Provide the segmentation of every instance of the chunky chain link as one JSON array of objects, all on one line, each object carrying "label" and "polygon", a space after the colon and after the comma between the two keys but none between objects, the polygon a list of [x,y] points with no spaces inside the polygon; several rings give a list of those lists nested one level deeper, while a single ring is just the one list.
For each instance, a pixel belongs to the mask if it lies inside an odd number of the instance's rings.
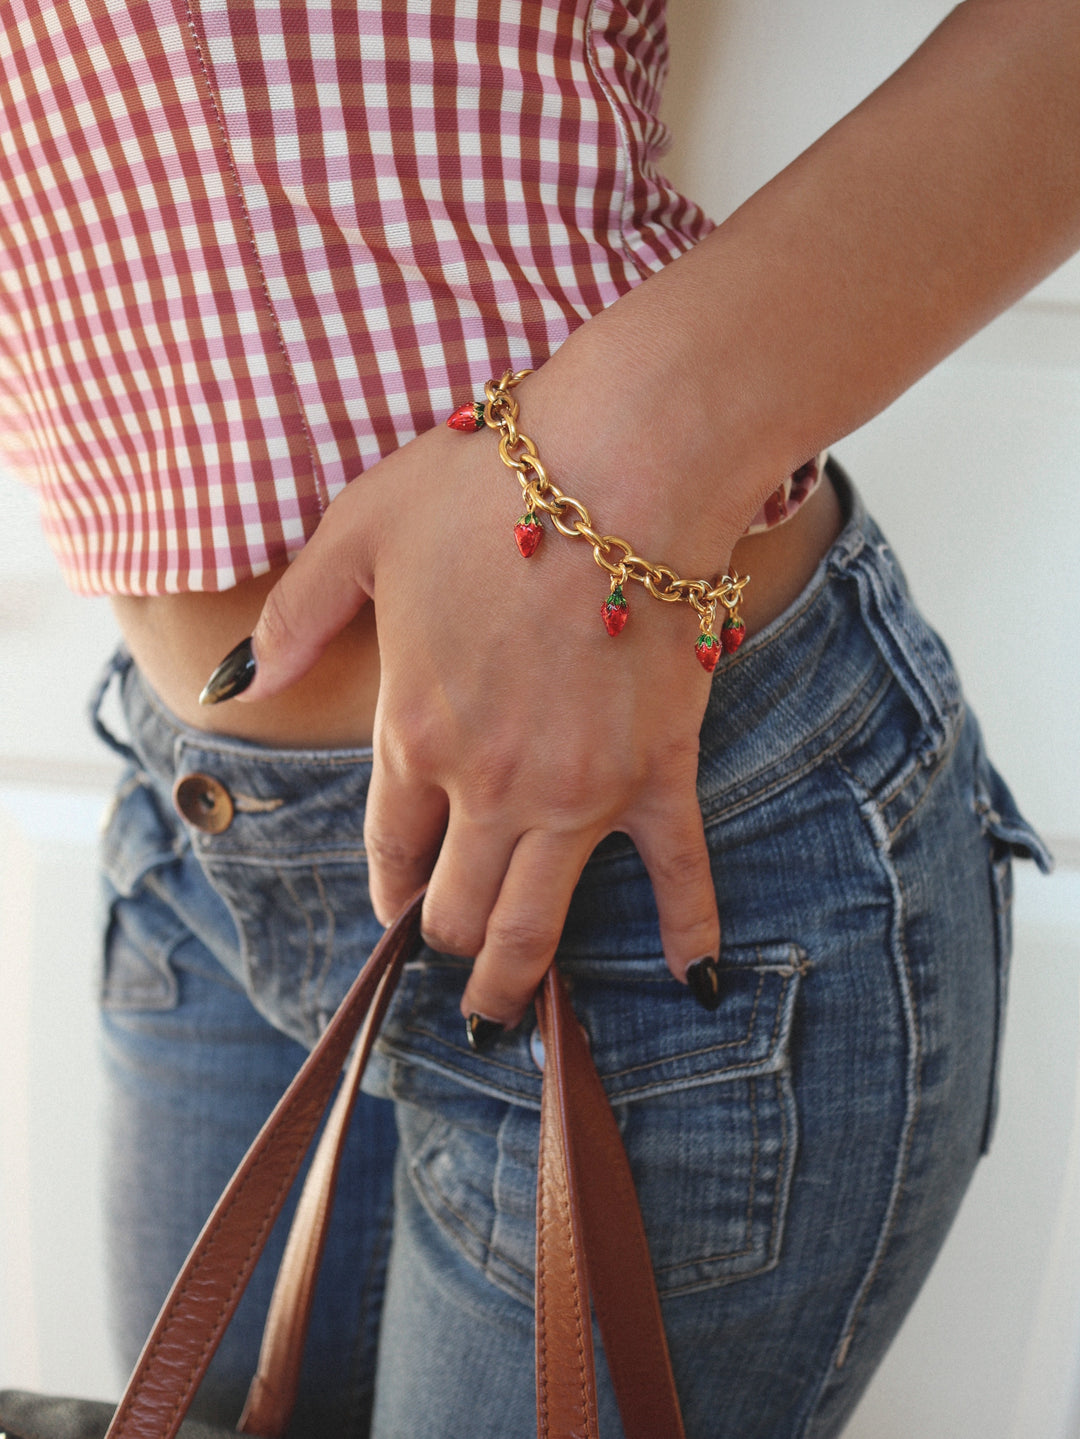
[{"label": "chunky chain link", "polygon": [[566,494],[551,480],[532,440],[518,429],[519,406],[511,391],[532,371],[506,371],[498,381],[490,380],[485,386],[484,423],[499,432],[499,452],[502,463],[517,474],[528,511],[546,514],[560,534],[584,540],[591,546],[595,562],[620,586],[632,579],[641,584],[656,600],[689,603],[699,616],[703,634],[713,625],[718,603],[733,614],[750,576],[724,575],[715,585],[703,579],[684,580],[668,566],[652,563],[635,553],[632,546],[623,538],[598,532],[585,505]]}]

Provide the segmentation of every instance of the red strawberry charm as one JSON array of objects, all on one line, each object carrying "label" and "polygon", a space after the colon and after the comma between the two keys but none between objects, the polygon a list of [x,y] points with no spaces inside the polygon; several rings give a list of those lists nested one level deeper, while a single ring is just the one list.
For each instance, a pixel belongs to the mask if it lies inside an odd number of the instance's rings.
[{"label": "red strawberry charm", "polygon": [[522,556],[527,559],[534,554],[543,536],[543,529],[541,521],[534,511],[529,511],[521,517],[514,527],[515,540]]},{"label": "red strawberry charm", "polygon": [[447,426],[456,431],[465,433],[476,432],[484,428],[484,404],[480,402],[468,402],[458,407],[446,421]]},{"label": "red strawberry charm", "polygon": [[601,615],[609,636],[617,636],[624,627],[628,618],[629,606],[622,589],[621,585],[614,585],[609,595],[602,605]]},{"label": "red strawberry charm", "polygon": [[714,671],[719,658],[722,652],[722,645],[717,636],[711,633],[700,633],[695,643],[695,651],[698,659],[704,669],[710,674]]},{"label": "red strawberry charm", "polygon": [[729,654],[734,653],[744,640],[746,633],[745,623],[741,618],[732,614],[724,623],[721,629],[721,637],[724,653]]}]

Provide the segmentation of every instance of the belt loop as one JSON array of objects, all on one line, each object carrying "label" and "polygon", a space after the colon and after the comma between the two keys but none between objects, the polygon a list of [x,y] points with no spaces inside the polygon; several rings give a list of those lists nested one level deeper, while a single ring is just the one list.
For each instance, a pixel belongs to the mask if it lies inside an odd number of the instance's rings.
[{"label": "belt loop", "polygon": [[114,653],[107,664],[89,701],[88,712],[90,722],[96,734],[107,746],[130,763],[139,763],[133,748],[115,735],[105,723],[102,714],[114,677],[121,683],[133,663],[130,655],[122,645]]}]

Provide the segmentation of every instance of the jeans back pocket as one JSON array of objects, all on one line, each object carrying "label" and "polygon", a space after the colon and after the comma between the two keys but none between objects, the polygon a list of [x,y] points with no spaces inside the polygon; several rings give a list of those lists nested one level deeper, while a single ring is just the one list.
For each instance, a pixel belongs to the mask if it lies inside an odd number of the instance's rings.
[{"label": "jeans back pocket", "polygon": [[[633,1172],[661,1294],[682,1293],[761,1273],[777,1263],[797,1144],[797,1123],[789,1060],[790,1032],[806,960],[796,945],[780,944],[730,949],[721,954],[722,1004],[713,1014],[700,1009],[657,959],[579,959],[565,969],[574,1005],[621,1130]],[[532,1303],[535,1190],[542,1055],[531,1016],[483,1057],[468,1049],[457,1008],[466,968],[442,956],[427,955],[408,967],[381,1037],[373,1087],[398,1101],[402,1152],[421,1202],[456,1248],[524,1303]]]}]

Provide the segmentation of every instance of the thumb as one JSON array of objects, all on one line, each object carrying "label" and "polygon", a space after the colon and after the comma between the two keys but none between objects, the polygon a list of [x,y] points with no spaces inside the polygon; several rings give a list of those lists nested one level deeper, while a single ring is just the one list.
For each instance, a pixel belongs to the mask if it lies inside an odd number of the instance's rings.
[{"label": "thumb", "polygon": [[335,636],[350,622],[370,596],[370,580],[363,582],[361,548],[345,507],[336,510],[332,504],[312,537],[267,596],[253,634],[235,647],[217,666],[200,695],[200,703],[213,705],[234,697],[253,703],[279,694],[308,672]]}]

